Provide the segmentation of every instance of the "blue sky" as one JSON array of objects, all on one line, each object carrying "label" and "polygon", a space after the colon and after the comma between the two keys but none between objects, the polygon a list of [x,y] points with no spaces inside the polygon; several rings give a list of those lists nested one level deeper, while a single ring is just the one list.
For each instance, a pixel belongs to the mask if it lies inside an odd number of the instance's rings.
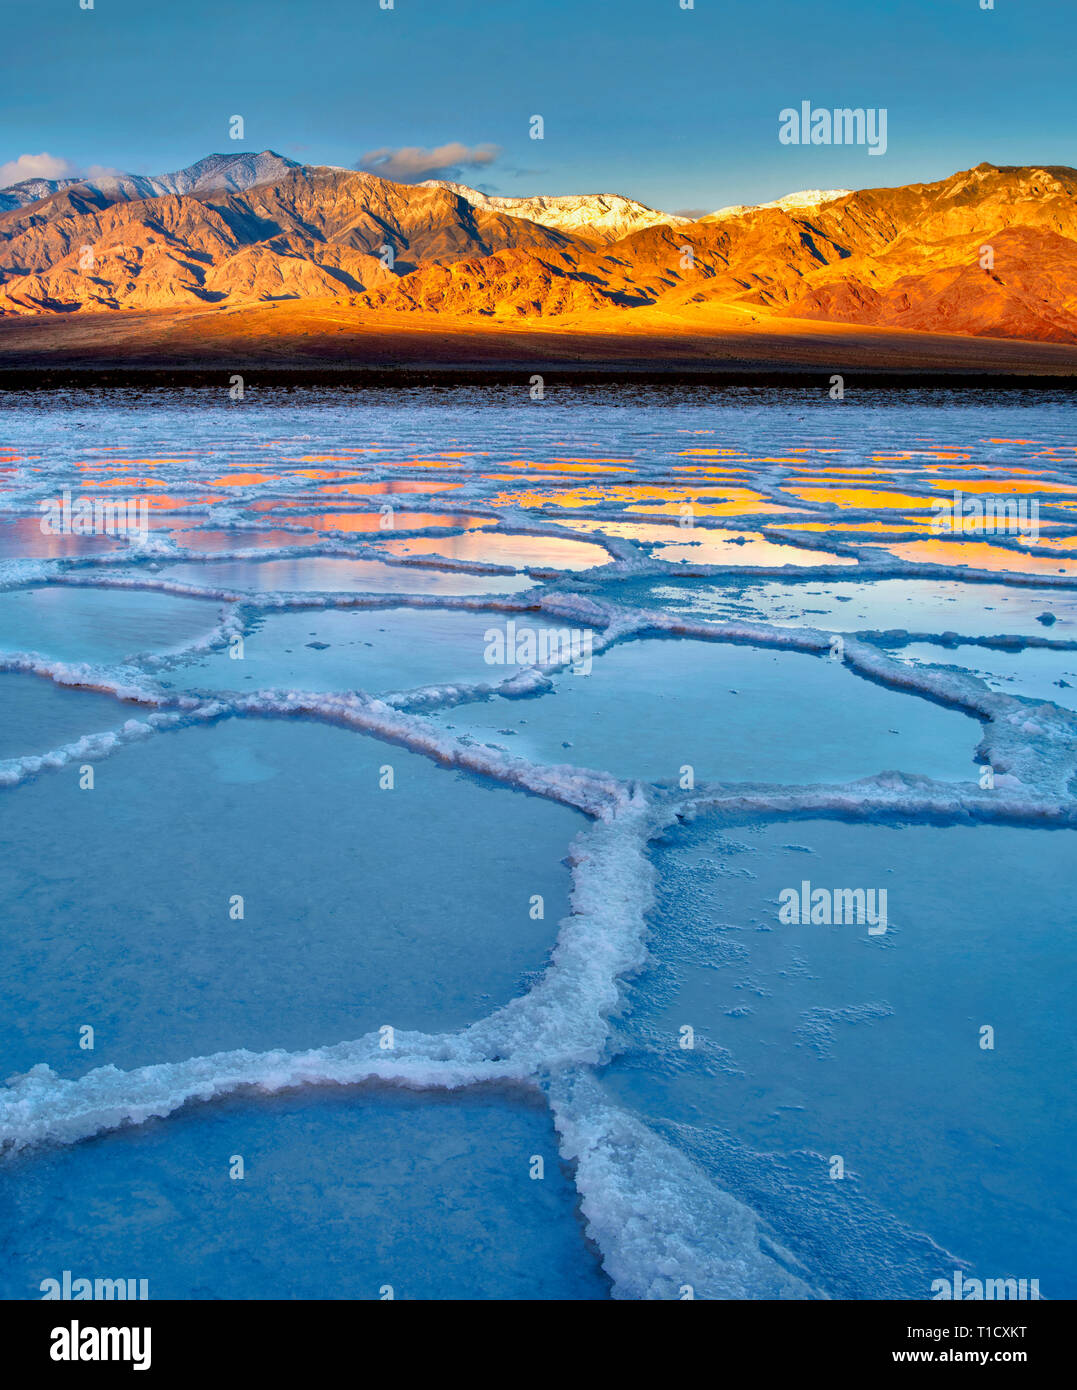
[{"label": "blue sky", "polygon": [[[305,162],[353,165],[375,150],[496,147],[496,157],[483,165],[455,164],[443,174],[502,194],[617,191],[670,211],[758,201],[806,187],[864,187],[930,180],[979,163],[1077,164],[1077,126],[1070,106],[1077,47],[1077,5],[1071,0],[996,0],[993,12],[980,9],[980,0],[802,0],[696,0],[689,11],[676,0],[400,0],[387,12],[374,0],[98,0],[85,12],[72,0],[8,0],[0,72],[0,164],[9,172],[19,156],[48,154],[74,172],[97,166],[147,173],[170,172],[214,151],[273,149]],[[888,153],[872,158],[864,147],[782,146],[777,139],[779,111],[805,100],[817,105],[887,108]],[[243,115],[246,140],[229,140],[228,119]],[[529,139],[529,117],[543,115],[545,139]]]}]

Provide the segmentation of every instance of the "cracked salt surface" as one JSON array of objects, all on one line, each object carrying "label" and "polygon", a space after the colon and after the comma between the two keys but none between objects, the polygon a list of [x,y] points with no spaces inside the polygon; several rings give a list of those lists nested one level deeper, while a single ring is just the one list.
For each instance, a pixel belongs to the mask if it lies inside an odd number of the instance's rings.
[{"label": "cracked salt surface", "polygon": [[[659,888],[651,919],[651,964],[633,985],[604,1081],[612,1094],[666,1134],[677,1126],[715,1182],[752,1203],[788,1246],[808,1258],[821,1241],[835,1296],[923,1298],[940,1258],[924,1234],[983,1269],[1035,1268],[1059,1297],[1072,1296],[1077,1212],[1065,1194],[1077,1108],[1071,1088],[1073,1049],[1067,1002],[1077,982],[1067,928],[1072,882],[1070,833],[995,826],[933,826],[749,819],[707,814],[664,835],[654,849]],[[781,893],[810,886],[877,885],[887,890],[887,930],[872,937],[868,925],[791,924],[780,920]],[[998,1046],[985,1052],[978,1031],[985,1022],[994,1026]],[[694,1023],[694,1049],[679,1047],[679,1027]],[[830,1156],[841,1156],[847,1177],[833,1181]],[[816,1215],[808,1228],[802,1218],[805,1199]]]},{"label": "cracked salt surface", "polygon": [[[919,665],[935,665],[974,671],[992,689],[1077,710],[1077,641],[1069,648],[1048,648],[1026,647],[1020,650],[999,650],[982,646],[946,646],[924,642],[914,642],[893,650],[893,654],[903,660]],[[964,667],[955,668],[952,663],[963,660]]]},{"label": "cracked salt surface", "polygon": [[[569,452],[589,520],[619,522],[637,476],[652,500],[705,477],[708,450],[752,485],[726,520],[764,538],[784,520],[870,520],[839,470],[870,465],[874,491],[925,497],[955,453],[993,471],[1034,470],[1046,490],[1072,480],[1066,413],[1044,394],[1014,419],[1009,398],[953,396],[945,410],[871,393],[825,415],[766,391],[698,409],[642,391],[633,405],[527,405],[497,392],[430,406],[420,393],[362,393],[364,410],[316,392],[281,408],[246,401],[243,422],[198,392],[120,402],[115,395],[11,399],[7,510],[21,526],[65,486],[84,490],[99,435],[167,486],[172,524],[236,535],[204,561],[161,526],[115,551],[26,551],[0,564],[0,679],[50,692],[0,767],[15,849],[3,910],[24,925],[8,939],[12,1078],[0,1095],[1,1178],[16,1213],[0,1269],[7,1297],[37,1297],[37,1279],[82,1259],[112,1261],[107,1237],[87,1242],[83,1211],[114,1211],[134,1176],[151,1195],[130,1226],[158,1297],[361,1296],[392,1279],[362,1232],[376,1224],[407,1296],[680,1297],[921,1297],[960,1260],[993,1277],[1038,1261],[1045,1296],[1073,1295],[1068,1184],[1057,1163],[1066,1126],[1063,927],[1077,786],[1077,713],[1040,693],[1074,628],[1076,579],[916,564],[842,534],[858,579],[828,556],[780,581],[764,567],[663,563],[628,534],[582,537],[554,465]],[[260,546],[285,513],[265,504],[319,492],[292,462],[361,451],[369,492],[331,493],[334,511],[376,512],[376,495],[436,474],[476,514],[496,504],[507,531],[413,537],[425,566],[384,566],[395,575],[481,588],[358,592],[370,532],[358,530],[299,560],[313,527]],[[773,890],[815,873],[892,889],[893,930],[878,938],[849,928],[765,927]],[[592,675],[486,664],[486,630],[509,623],[592,634]],[[248,1260],[221,1261],[213,1134],[225,1154],[247,1143],[274,1177],[249,1191]],[[550,475],[525,478],[527,514],[503,490],[522,441]],[[220,903],[244,887],[271,900],[271,926],[231,918]],[[946,632],[1004,639],[1006,682],[992,646],[942,645]],[[844,1204],[820,1159],[849,1150]],[[551,572],[544,585],[496,571],[509,563]],[[546,1151],[549,1186],[528,1179],[529,1155]],[[613,489],[602,471],[614,456],[633,463]],[[684,1022],[699,1030],[698,1056],[677,1047]],[[100,1029],[93,1054],[77,1048],[85,1021]],[[994,1052],[977,1047],[982,1022],[999,1028]],[[420,1266],[411,1232],[442,1255]],[[945,656],[940,668],[915,664],[922,645]],[[690,787],[676,773],[695,757],[704,771]],[[376,782],[385,763],[404,775],[389,791]],[[1044,1162],[1017,1151],[1023,1125]],[[205,1220],[171,1220],[205,1199]]]}]

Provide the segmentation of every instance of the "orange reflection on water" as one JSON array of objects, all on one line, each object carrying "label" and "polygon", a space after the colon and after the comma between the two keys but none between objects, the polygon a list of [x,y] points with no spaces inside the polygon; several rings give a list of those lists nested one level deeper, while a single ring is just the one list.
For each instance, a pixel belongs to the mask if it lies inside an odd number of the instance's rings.
[{"label": "orange reflection on water", "polygon": [[[438,459],[422,459],[418,458],[390,460],[386,459],[378,460],[378,467],[399,467],[419,469],[434,469],[450,467],[454,467],[453,460],[441,455]],[[458,456],[462,458],[470,458],[487,457],[487,454],[469,453]]]},{"label": "orange reflection on water", "polygon": [[215,479],[208,480],[205,485],[217,487],[247,487],[265,483],[280,481],[283,475],[254,472],[237,472],[223,475]]},{"label": "orange reflection on water", "polygon": [[[632,462],[628,460],[601,460],[567,459],[558,458],[550,461],[541,461],[522,459],[505,460],[497,466],[504,468],[513,468],[537,470],[554,478],[561,474],[580,472],[605,474],[612,473],[633,473],[637,471],[634,467],[620,466]],[[495,474],[483,474],[484,477],[499,480],[513,481],[513,475]]]},{"label": "orange reflection on water", "polygon": [[93,479],[93,486],[102,488],[115,487],[124,489],[165,487],[169,486],[167,480],[142,477],[125,476],[116,478],[98,479]]},{"label": "orange reflection on water", "polygon": [[896,518],[890,521],[843,521],[836,519],[820,522],[794,522],[782,523],[782,529],[816,532],[829,532],[834,530],[849,532],[889,533],[911,531],[929,531],[933,523],[925,519],[917,518],[906,520]]},{"label": "orange reflection on water", "polygon": [[592,470],[607,473],[637,472],[632,459],[607,459],[563,458],[557,457],[552,462],[564,465],[564,471],[575,471]]},{"label": "orange reflection on water", "polygon": [[555,537],[482,532],[466,533],[453,537],[422,537],[387,540],[381,548],[390,553],[400,555],[438,554],[450,558],[524,567],[577,569],[609,563],[612,556],[603,548],[584,541]]},{"label": "orange reflection on water", "polygon": [[169,456],[170,457],[122,458],[109,458],[75,463],[75,467],[88,471],[114,471],[133,468],[138,469],[150,469],[165,464],[179,465],[189,462],[189,458]]},{"label": "orange reflection on water", "polygon": [[[281,459],[287,462],[322,461],[326,460],[333,461],[351,462],[356,461],[350,456],[371,453],[388,452],[388,446],[367,445],[369,446],[337,446],[337,454],[345,456],[338,460],[333,456],[310,455],[306,456],[297,456]],[[286,447],[290,441],[271,441],[251,446],[265,448]],[[295,441],[291,441],[293,448]]]},{"label": "orange reflection on water", "polygon": [[[647,506],[633,505],[632,510],[639,512],[677,512],[687,502],[695,503],[699,499],[714,499],[715,514],[733,514],[738,506],[750,500],[766,502],[762,495],[736,485],[718,490],[705,491],[699,488],[635,484],[594,485],[548,491],[520,490],[506,490],[487,500],[497,506],[518,506],[531,509],[541,509],[544,505],[573,509],[590,507],[605,503],[625,503],[632,504],[652,500],[661,505]],[[773,504],[754,507],[748,510],[789,510]],[[496,479],[498,475],[482,475]]]},{"label": "orange reflection on water", "polygon": [[[456,452],[438,452],[435,456],[388,459],[377,459],[377,467],[408,467],[420,469],[452,467],[460,460],[490,457],[487,451],[468,450]],[[364,450],[355,450],[356,453],[369,452],[390,452],[385,448]]]},{"label": "orange reflection on water", "polygon": [[[735,448],[694,448],[679,452],[679,457],[710,457],[733,458],[744,458],[743,451]],[[710,431],[700,431],[700,433],[710,433]]]},{"label": "orange reflection on water", "polygon": [[605,492],[591,487],[553,492],[527,490],[503,491],[485,500],[494,507],[515,506],[527,509],[540,509],[546,506],[565,508],[576,508],[596,506],[605,501],[609,500]]},{"label": "orange reflection on water", "polygon": [[[1036,494],[1046,492],[1057,492],[1065,494],[1077,494],[1077,486],[1054,482],[1023,481],[1018,479],[996,479],[990,480],[960,479],[960,488],[961,492],[991,494]],[[949,488],[953,485],[945,480],[931,480],[931,486],[942,489]]]},{"label": "orange reflection on water", "polygon": [[212,504],[219,503],[221,499],[218,495],[208,495],[184,497],[157,494],[151,495],[146,499],[150,509],[159,510],[171,510],[183,508],[196,504]]},{"label": "orange reflection on water", "polygon": [[1077,573],[1077,560],[1059,562],[1059,558],[1030,555],[1003,548],[984,541],[958,542],[934,539],[887,545],[877,542],[868,542],[869,547],[880,546],[899,558],[917,562],[941,564],[995,571],[1012,571],[1025,573],[1064,574]]},{"label": "orange reflection on water", "polygon": [[[169,457],[178,459],[198,457],[198,451],[192,450],[172,450]],[[118,445],[99,445],[95,446],[97,452],[107,453],[112,452],[117,452],[127,446],[119,443]]]},{"label": "orange reflection on water", "polygon": [[[917,458],[955,460],[968,460],[972,457],[971,453],[952,449],[932,448],[921,448],[923,449],[896,450],[892,453],[876,455],[875,457],[890,458],[901,461],[909,461]],[[947,466],[960,466],[956,464]],[[980,465],[970,465],[974,467]]]},{"label": "orange reflection on water", "polygon": [[[831,476],[843,478],[861,478],[869,481],[882,476],[888,476],[895,473],[914,474],[921,471],[917,469],[875,468],[865,465],[850,467],[839,467],[828,463],[823,470],[813,478],[790,478],[789,482],[808,484]],[[885,461],[884,456],[872,456],[878,460]]]},{"label": "orange reflection on water", "polygon": [[358,533],[379,532],[390,533],[397,529],[419,529],[433,526],[474,528],[496,526],[499,518],[460,513],[410,512],[400,511],[393,514],[392,525],[387,525],[380,512],[368,512],[312,513],[304,515],[288,515],[288,521],[325,531],[341,531]]},{"label": "orange reflection on water", "polygon": [[402,479],[397,481],[387,480],[360,483],[334,484],[318,489],[318,495],[325,496],[356,495],[355,496],[416,492],[428,493],[457,488],[463,485],[457,481],[449,481],[434,483],[423,480],[412,480]]},{"label": "orange reflection on water", "polygon": [[[925,471],[929,473],[956,474],[959,481],[965,473],[997,472],[998,465],[982,464],[949,464],[929,465]],[[1044,470],[1006,464],[1006,473],[1032,476],[1043,476]]]},{"label": "orange reflection on water", "polygon": [[757,532],[740,530],[722,530],[674,525],[646,524],[586,519],[572,521],[573,528],[656,545],[652,556],[660,561],[747,566],[815,566],[829,564],[856,565],[854,558],[771,541]]},{"label": "orange reflection on water", "polygon": [[[741,463],[795,463],[797,468],[802,468],[806,461],[786,455],[777,456],[763,455],[755,457],[739,453],[733,456]],[[674,463],[673,467],[679,472],[683,470],[689,473],[709,473],[709,468],[702,467],[700,464]],[[728,463],[721,466],[721,473],[750,473],[750,468],[737,468]]]},{"label": "orange reflection on water", "polygon": [[696,475],[701,475],[708,480],[721,481],[726,479],[739,482],[747,475],[751,475],[754,470],[726,465],[719,466],[695,465],[672,465],[672,472]]},{"label": "orange reflection on water", "polygon": [[1071,535],[1062,537],[1047,538],[1043,537],[1035,538],[1024,536],[1017,538],[1019,544],[1033,546],[1037,545],[1065,550],[1077,550],[1077,537]]},{"label": "orange reflection on water", "polygon": [[54,559],[118,550],[126,541],[126,536],[114,537],[105,534],[78,535],[68,533],[46,534],[41,531],[41,518],[37,516],[19,516],[4,519],[0,531],[0,543],[5,554],[36,559]]},{"label": "orange reflection on water", "polygon": [[[549,491],[538,491],[529,489],[504,490],[485,500],[493,506],[517,506],[526,508],[541,509],[544,505],[564,508],[575,508],[595,506],[608,501],[617,500],[618,491],[623,493],[629,490],[612,485],[607,487],[596,485]],[[486,480],[501,481],[518,481],[502,475],[489,474],[483,476]]]},{"label": "orange reflection on water", "polygon": [[292,509],[303,506],[309,506],[317,500],[317,494],[306,493],[290,498],[279,498],[261,499],[247,502],[244,509],[248,511],[263,512],[272,511],[280,509]]},{"label": "orange reflection on water", "polygon": [[857,509],[904,509],[927,508],[932,507],[932,499],[898,491],[867,489],[828,488],[815,486],[796,487],[784,483],[782,491],[807,501],[828,502],[842,508]]},{"label": "orange reflection on water", "polygon": [[679,513],[685,500],[690,500],[695,513],[702,516],[728,516],[762,514],[787,514],[797,509],[773,501],[764,494],[739,486],[722,487],[719,491],[683,494],[680,502],[669,501],[658,505],[636,505],[631,508],[632,512],[646,515]]},{"label": "orange reflection on water", "polygon": [[[280,462],[291,463],[351,463],[355,461],[346,454],[338,455],[328,455],[309,454],[304,456],[292,457],[283,457]],[[328,473],[321,476],[333,476]],[[315,473],[309,476],[317,476]]]},{"label": "orange reflection on water", "polygon": [[233,550],[274,548],[318,543],[318,536],[279,530],[260,531],[232,530],[203,530],[189,529],[174,536],[177,545],[183,549],[198,551],[229,551]]},{"label": "orange reflection on water", "polygon": [[292,472],[291,476],[303,477],[311,480],[318,481],[341,478],[366,476],[366,470],[350,469],[346,470],[308,469],[299,469]]}]

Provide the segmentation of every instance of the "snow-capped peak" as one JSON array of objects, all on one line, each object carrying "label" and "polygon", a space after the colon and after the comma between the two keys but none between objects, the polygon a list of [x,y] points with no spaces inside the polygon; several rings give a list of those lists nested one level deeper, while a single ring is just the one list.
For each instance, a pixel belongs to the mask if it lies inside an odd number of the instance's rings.
[{"label": "snow-capped peak", "polygon": [[427,180],[420,186],[442,188],[463,198],[471,205],[561,230],[612,241],[647,227],[685,223],[691,219],[659,211],[619,194],[537,195],[518,198],[486,195],[466,185],[443,180]]},{"label": "snow-capped peak", "polygon": [[778,199],[754,205],[729,205],[709,214],[701,220],[706,221],[714,221],[737,216],[763,209],[777,208],[787,211],[816,207],[849,194],[852,190],[844,189],[833,189],[829,190],[803,190],[788,194]]}]

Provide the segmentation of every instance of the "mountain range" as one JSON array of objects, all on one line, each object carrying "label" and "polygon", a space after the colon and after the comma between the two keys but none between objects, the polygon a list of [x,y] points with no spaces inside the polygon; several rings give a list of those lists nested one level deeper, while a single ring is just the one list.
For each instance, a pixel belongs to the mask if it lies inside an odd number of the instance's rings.
[{"label": "mountain range", "polygon": [[36,178],[24,180],[0,190],[0,212],[39,201],[66,188],[79,186],[123,200],[135,200],[171,194],[182,194],[224,188],[241,191],[260,183],[268,182],[301,165],[270,150],[255,154],[243,153],[210,155],[185,169],[167,175],[149,176],[125,173],[102,173],[90,178],[71,177],[55,180]]},{"label": "mountain range", "polygon": [[400,184],[366,172],[306,165],[269,152],[210,156],[182,171],[158,177],[109,173],[90,180],[31,180],[0,191],[0,318],[175,309],[228,310],[297,300],[333,304],[359,324],[404,316],[415,325],[462,321],[488,325],[556,320],[568,327],[596,322],[646,325],[648,315],[688,326],[719,310],[740,323],[794,319],[926,332],[1077,343],[1077,171],[1067,167],[981,165],[939,181],[893,188],[805,191],[759,206],[732,205],[698,218],[661,212],[616,194],[497,198],[456,183]]}]

